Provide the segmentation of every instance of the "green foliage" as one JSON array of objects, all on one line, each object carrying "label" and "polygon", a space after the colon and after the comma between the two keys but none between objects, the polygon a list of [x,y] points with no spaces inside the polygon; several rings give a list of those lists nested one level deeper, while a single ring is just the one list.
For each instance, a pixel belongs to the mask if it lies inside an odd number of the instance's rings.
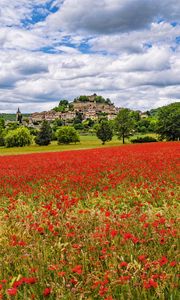
[{"label": "green foliage", "polygon": [[154,138],[150,136],[147,136],[138,138],[134,139],[131,139],[131,142],[134,143],[146,143],[153,142],[157,142],[157,139]]},{"label": "green foliage", "polygon": [[55,120],[54,120],[51,127],[52,129],[52,135],[51,139],[53,140],[57,140],[56,133],[56,132],[59,128],[60,127],[64,124],[63,123],[62,119],[57,119]]},{"label": "green foliage", "polygon": [[157,124],[156,131],[159,135],[161,140],[165,139],[166,140],[168,141],[173,140],[171,141],[179,140],[180,138],[180,102],[176,102],[178,103],[173,103],[169,105],[163,107],[159,110],[158,115],[158,120]]},{"label": "green foliage", "polygon": [[5,127],[5,120],[2,118],[0,118],[0,146],[4,146],[4,142],[5,130],[4,131]]},{"label": "green foliage", "polygon": [[110,99],[108,97],[105,101],[105,103],[111,105],[112,103]]},{"label": "green foliage", "polygon": [[145,133],[149,132],[150,121],[147,119],[143,119],[139,120],[136,124],[136,130],[141,133]]},{"label": "green foliage", "polygon": [[[112,104],[110,99],[108,98],[106,99],[101,96],[96,96],[98,95],[94,94],[94,101],[98,102],[96,103],[101,103],[108,104],[108,105]],[[78,102],[76,101],[84,102],[89,102],[90,100],[89,101],[89,96],[83,95],[80,96],[73,101]]]},{"label": "green foliage", "polygon": [[97,137],[101,140],[103,145],[104,145],[106,141],[111,141],[113,136],[113,132],[111,126],[108,121],[104,121],[104,119],[98,126],[96,133]]},{"label": "green foliage", "polygon": [[38,130],[36,128],[32,127],[28,127],[28,131],[29,130],[31,135],[33,136],[37,136],[38,132]]},{"label": "green foliage", "polygon": [[63,123],[62,119],[57,119],[53,121],[52,127],[53,131],[56,131],[59,127],[63,125]]},{"label": "green foliage", "polygon": [[64,126],[60,128],[57,131],[57,136],[58,144],[67,144],[80,142],[80,139],[78,134],[74,127],[68,126]]},{"label": "green foliage", "polygon": [[84,128],[84,127],[83,123],[76,123],[78,124],[74,124],[73,127],[77,130],[83,130]]},{"label": "green foliage", "polygon": [[96,102],[99,103],[105,103],[105,99],[101,96],[96,96],[95,99]]},{"label": "green foliage", "polygon": [[69,103],[69,110],[72,111],[74,110],[74,106],[73,103]]},{"label": "green foliage", "polygon": [[2,118],[0,118],[0,130],[5,128],[5,120]]},{"label": "green foliage", "polygon": [[136,122],[140,121],[141,118],[140,115],[139,111],[131,111],[130,114],[131,116],[134,120]]},{"label": "green foliage", "polygon": [[69,104],[68,100],[60,100],[59,105],[52,110],[55,110],[57,112],[64,112],[68,110]]},{"label": "green foliage", "polygon": [[[6,121],[12,121],[10,122],[16,121],[16,114],[10,114],[2,113],[1,115],[0,113],[0,118],[2,118]],[[28,118],[30,115],[31,114],[22,114],[23,117]]]},{"label": "green foliage", "polygon": [[83,95],[79,96],[79,97],[75,99],[75,103],[77,101],[84,102],[88,102],[89,101],[89,97],[84,95]]},{"label": "green foliage", "polygon": [[6,130],[9,131],[10,130],[14,130],[18,128],[19,128],[19,126],[18,122],[9,122],[6,126]]},{"label": "green foliage", "polygon": [[155,132],[156,131],[157,119],[152,117],[149,117],[148,119],[150,122],[148,129],[149,129],[149,132]]},{"label": "green foliage", "polygon": [[41,146],[46,146],[50,144],[52,135],[52,130],[50,126],[50,125],[47,120],[44,120],[42,124],[39,132],[38,133],[36,138],[35,139],[35,143]]},{"label": "green foliage", "polygon": [[125,142],[125,138],[127,138],[131,135],[134,128],[134,121],[131,115],[131,111],[129,109],[125,108],[124,108],[120,110],[115,120],[115,128],[117,132],[118,138],[123,140],[123,145]]},{"label": "green foliage", "polygon": [[9,130],[4,139],[5,146],[8,147],[21,147],[30,145],[32,141],[32,137],[28,129],[24,127],[20,127],[14,130]]},{"label": "green foliage", "polygon": [[0,130],[0,146],[4,146],[5,144],[4,138],[5,136],[5,130],[1,129]]},{"label": "green foliage", "polygon": [[83,127],[86,129],[92,128],[95,122],[95,121],[90,118],[88,118],[82,122]]},{"label": "green foliage", "polygon": [[69,103],[68,100],[60,100],[59,105],[60,106],[64,105],[65,106],[67,107]]},{"label": "green foliage", "polygon": [[112,104],[110,99],[108,98],[106,99],[101,96],[97,96],[96,95],[95,100],[97,103],[101,103],[108,104],[108,105]]},{"label": "green foliage", "polygon": [[76,124],[82,123],[83,119],[83,113],[80,112],[76,112],[76,116],[73,121],[74,126]]}]

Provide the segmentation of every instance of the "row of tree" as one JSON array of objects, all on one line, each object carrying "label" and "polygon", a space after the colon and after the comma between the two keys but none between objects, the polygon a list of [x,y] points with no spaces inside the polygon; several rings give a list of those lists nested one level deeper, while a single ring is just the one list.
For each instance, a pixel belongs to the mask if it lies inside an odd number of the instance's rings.
[{"label": "row of tree", "polygon": [[[153,131],[159,135],[159,140],[175,141],[180,139],[180,103],[174,103],[169,105],[168,105],[161,108],[158,113],[158,118]],[[137,129],[137,116],[136,111],[134,115],[132,113],[128,108],[123,108],[118,114],[114,122],[114,128],[118,138],[123,140],[124,145],[125,139],[130,137],[134,131],[135,133]],[[102,121],[99,125],[97,129],[97,136],[101,139],[103,143],[112,139],[113,133],[112,126],[106,121]],[[153,141],[152,139],[146,138],[147,141]],[[145,119],[141,121],[146,121]]]},{"label": "row of tree", "polygon": [[[14,124],[15,128],[5,125],[4,119],[0,119],[0,144],[9,147],[30,145],[33,140],[39,145],[46,145],[50,144],[51,140],[57,140],[58,144],[63,144],[76,143],[80,141],[79,135],[76,129],[71,126],[62,126],[62,120],[57,120],[52,124],[45,120],[43,121],[39,130],[31,128],[28,128]],[[97,137],[104,143],[111,140],[115,133],[125,144],[125,139],[133,135],[137,130],[137,122],[140,122],[139,118],[136,112],[134,112],[126,108],[120,110],[115,120],[109,121],[105,118],[101,118],[97,124],[93,124]],[[158,113],[158,117],[154,131],[158,134],[160,140],[174,141],[180,139],[180,103],[174,103],[160,109]],[[139,142],[148,141],[154,141],[151,139],[147,138]],[[133,141],[138,142],[138,139]]]},{"label": "row of tree", "polygon": [[[44,120],[42,123],[41,127],[36,136],[34,137],[31,133],[29,129],[23,126],[21,126],[15,129],[7,131],[4,135],[0,134],[1,138],[1,145],[5,146],[6,147],[19,147],[28,146],[34,141],[38,145],[42,146],[46,146],[49,145],[52,140],[52,129],[48,121]],[[58,129],[56,133],[56,138],[58,142],[58,144],[65,144],[81,142],[79,136],[77,132],[73,127],[67,126],[63,126]]]}]

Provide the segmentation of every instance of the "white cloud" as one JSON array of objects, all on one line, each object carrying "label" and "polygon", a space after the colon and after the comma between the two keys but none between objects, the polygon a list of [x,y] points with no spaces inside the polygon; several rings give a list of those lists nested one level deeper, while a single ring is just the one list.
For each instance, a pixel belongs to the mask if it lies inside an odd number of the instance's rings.
[{"label": "white cloud", "polygon": [[118,34],[112,35],[103,35],[95,37],[90,40],[90,44],[94,51],[106,51],[111,54],[122,53],[129,53],[127,54],[136,53],[141,53],[145,52],[148,48],[148,46],[155,45],[160,46],[165,45],[169,46],[170,45],[175,45],[175,40],[177,36],[180,36],[180,26],[173,27],[170,23],[162,22],[160,23],[152,23],[149,29],[147,29],[140,31],[133,31],[129,33]]},{"label": "white cloud", "polygon": [[[145,110],[180,99],[180,46],[176,39],[180,34],[180,26],[171,26],[170,21],[179,21],[180,4],[176,1],[162,1],[158,2],[154,0],[103,0],[99,1],[91,0],[58,0],[53,2],[44,0],[17,0],[11,1],[1,0],[0,19],[0,112],[5,111],[15,112],[19,105],[23,112],[49,109],[57,105],[60,98],[66,98],[72,100],[80,94],[90,94],[95,92],[113,100],[116,105]],[[60,8],[54,13],[49,12],[47,17],[34,21],[33,16],[34,8],[38,13],[47,14],[47,3],[52,7]],[[159,23],[155,21],[160,17],[165,19]],[[28,22],[28,26],[24,26],[24,20]],[[34,22],[29,24],[28,19]]]},{"label": "white cloud", "polygon": [[180,20],[180,3],[174,0],[165,0],[161,1],[151,0],[143,1],[145,0],[103,0],[99,1],[93,0],[66,0],[59,11],[55,14],[50,16],[47,21],[49,26],[55,29],[62,29],[72,32],[84,32],[104,34],[112,34],[122,32],[130,32],[130,31],[143,29],[147,27],[155,20],[159,18],[165,18],[168,20]]}]

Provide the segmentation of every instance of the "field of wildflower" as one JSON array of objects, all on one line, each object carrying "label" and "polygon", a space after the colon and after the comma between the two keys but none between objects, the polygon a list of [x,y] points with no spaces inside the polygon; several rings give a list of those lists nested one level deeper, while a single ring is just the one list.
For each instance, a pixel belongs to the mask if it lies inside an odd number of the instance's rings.
[{"label": "field of wildflower", "polygon": [[15,299],[28,300],[32,299],[81,300],[85,299],[110,300],[147,300],[151,299],[178,300],[180,296],[178,292],[178,218],[179,212],[178,201],[179,159],[180,143],[163,142],[140,145],[131,145],[98,149],[48,153],[5,156],[0,156],[0,299]]}]

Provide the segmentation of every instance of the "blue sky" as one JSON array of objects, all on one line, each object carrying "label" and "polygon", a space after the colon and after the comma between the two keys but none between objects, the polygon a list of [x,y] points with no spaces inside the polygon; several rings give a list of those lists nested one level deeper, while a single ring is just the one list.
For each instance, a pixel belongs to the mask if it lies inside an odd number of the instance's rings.
[{"label": "blue sky", "polygon": [[144,110],[161,106],[172,102],[179,101],[180,97],[180,1],[170,0],[157,1],[152,0],[35,0],[1,0],[0,13],[0,112],[15,112],[19,106],[22,112],[32,112],[52,109],[61,98],[71,100],[82,94],[89,95],[95,93],[111,98],[116,106]]}]

